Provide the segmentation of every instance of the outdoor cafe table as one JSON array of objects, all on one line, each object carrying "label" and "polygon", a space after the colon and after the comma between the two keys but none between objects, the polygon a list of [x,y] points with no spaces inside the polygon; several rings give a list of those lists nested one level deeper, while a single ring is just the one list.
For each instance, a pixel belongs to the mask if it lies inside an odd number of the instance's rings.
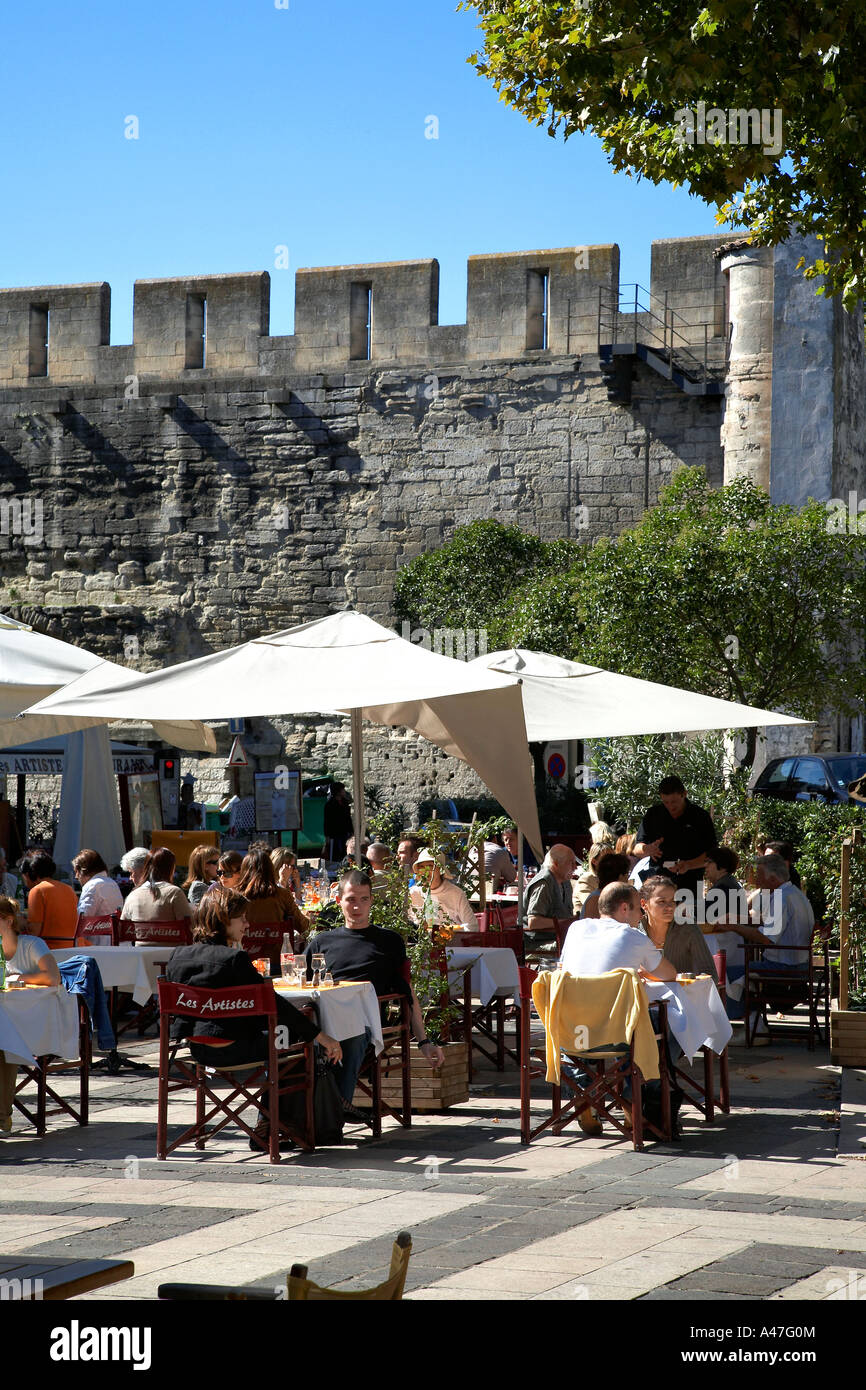
[{"label": "outdoor cafe table", "polygon": [[52,1255],[47,1256],[7,1254],[0,1251],[0,1278],[3,1282],[4,1298],[15,1300],[67,1300],[93,1290],[134,1276],[135,1268],[133,1262],[128,1260],[96,1260],[88,1258],[62,1258]]},{"label": "outdoor cafe table", "polygon": [[384,1043],[380,1010],[374,986],[369,982],[346,982],[319,989],[302,989],[295,983],[274,978],[273,983],[280,996],[300,1008],[306,1005],[315,1004],[322,1030],[338,1041],[361,1035],[369,1028],[376,1054],[381,1053]]},{"label": "outdoor cafe table", "polygon": [[[519,982],[517,958],[511,949],[502,947],[465,947],[450,945],[445,948],[449,974],[462,974],[471,965],[471,987],[473,997],[477,997],[482,1005],[486,1005],[495,997],[510,997],[519,1000]],[[459,940],[459,933],[455,933],[455,938]],[[452,991],[460,986],[452,985]]]},{"label": "outdoor cafe table", "polygon": [[95,959],[99,968],[105,990],[117,989],[125,993],[131,993],[135,1004],[145,1005],[157,991],[157,977],[164,973],[164,964],[170,957],[175,947],[170,945],[144,946],[130,944],[114,946],[79,946],[68,948],[55,949],[52,953],[59,962],[77,955],[86,955]]},{"label": "outdoor cafe table", "polygon": [[647,981],[645,987],[650,1003],[664,1001],[667,1005],[667,1015],[670,1032],[679,1044],[690,1064],[703,1045],[720,1055],[732,1037],[732,1029],[716,985],[711,976],[701,976],[689,984]]},{"label": "outdoor cafe table", "polygon": [[0,1048],[8,1062],[34,1066],[37,1057],[55,1056],[65,1060],[77,1059],[79,1052],[79,1012],[77,998],[69,994],[63,986],[38,986],[34,985],[0,991]]}]

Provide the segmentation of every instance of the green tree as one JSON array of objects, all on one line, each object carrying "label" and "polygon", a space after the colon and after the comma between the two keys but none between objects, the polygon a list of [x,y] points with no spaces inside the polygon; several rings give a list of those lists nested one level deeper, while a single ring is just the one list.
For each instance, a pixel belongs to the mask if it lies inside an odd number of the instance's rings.
[{"label": "green tree", "polygon": [[395,589],[397,618],[416,622],[430,630],[439,627],[487,629],[489,650],[497,650],[509,629],[510,617],[502,598],[531,577],[566,568],[578,558],[580,548],[576,542],[562,541],[547,543],[515,526],[486,520],[458,528],[444,545],[415,559],[397,571]]},{"label": "green tree", "polygon": [[[820,239],[824,252],[805,267],[807,277],[826,276],[826,292],[841,295],[847,309],[866,296],[866,7],[856,0],[654,0],[464,0],[458,8],[478,11],[485,47],[468,60],[492,82],[503,100],[554,136],[591,129],[598,136],[615,169],[675,186],[688,185],[692,193],[717,208],[717,221],[747,228],[754,241],[771,245],[787,239],[793,226]],[[769,139],[730,141],[738,132],[707,121],[704,140],[684,138],[684,110],[695,112],[699,101],[723,111],[780,112],[780,121],[768,114]]]},{"label": "green tree", "polygon": [[[532,570],[497,577],[496,593],[482,591],[483,576],[459,565],[460,531],[442,548],[403,570],[405,591],[446,625],[453,620],[450,595],[474,585],[477,610],[494,609],[501,624],[500,643],[550,651],[585,663],[743,703],[815,719],[827,708],[856,715],[866,695],[863,651],[866,634],[866,537],[839,533],[826,506],[812,500],[801,510],[771,503],[767,495],[745,478],[713,490],[700,467],[681,469],[640,523],[614,540],[602,539],[592,546],[537,544],[540,563]],[[744,765],[754,762],[755,732],[748,733]],[[485,546],[495,547],[496,531],[486,530]],[[511,547],[514,528],[500,528]]]}]

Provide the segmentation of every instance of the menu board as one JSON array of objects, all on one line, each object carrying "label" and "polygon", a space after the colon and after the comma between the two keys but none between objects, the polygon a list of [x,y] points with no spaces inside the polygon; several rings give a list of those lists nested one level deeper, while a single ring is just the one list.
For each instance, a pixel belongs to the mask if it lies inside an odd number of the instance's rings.
[{"label": "menu board", "polygon": [[255,829],[260,832],[271,832],[300,830],[302,826],[301,785],[300,770],[283,768],[276,772],[255,774]]},{"label": "menu board", "polygon": [[145,832],[162,829],[163,823],[157,773],[129,775],[128,786],[133,843],[140,845],[145,843]]}]

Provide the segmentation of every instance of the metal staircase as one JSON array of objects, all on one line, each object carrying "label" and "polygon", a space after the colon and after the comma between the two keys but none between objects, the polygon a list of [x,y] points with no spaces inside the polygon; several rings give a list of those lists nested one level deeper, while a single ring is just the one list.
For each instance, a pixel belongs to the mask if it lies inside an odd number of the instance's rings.
[{"label": "metal staircase", "polygon": [[725,364],[720,359],[718,341],[709,323],[691,324],[669,306],[667,292],[662,300],[637,284],[629,284],[612,291],[599,287],[598,318],[598,350],[602,375],[607,379],[609,399],[627,402],[631,398],[631,360],[639,359],[686,394],[709,397],[724,395]]}]

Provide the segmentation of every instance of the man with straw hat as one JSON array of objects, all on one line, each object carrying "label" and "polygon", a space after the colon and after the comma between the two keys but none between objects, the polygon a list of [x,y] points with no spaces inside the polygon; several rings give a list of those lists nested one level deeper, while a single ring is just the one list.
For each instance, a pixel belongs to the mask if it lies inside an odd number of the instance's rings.
[{"label": "man with straw hat", "polygon": [[462,929],[476,930],[477,926],[476,916],[464,892],[451,877],[441,856],[425,848],[415,861],[414,868],[416,886],[409,891],[417,920],[426,919],[428,905],[433,907],[432,919],[440,924],[452,924]]}]

